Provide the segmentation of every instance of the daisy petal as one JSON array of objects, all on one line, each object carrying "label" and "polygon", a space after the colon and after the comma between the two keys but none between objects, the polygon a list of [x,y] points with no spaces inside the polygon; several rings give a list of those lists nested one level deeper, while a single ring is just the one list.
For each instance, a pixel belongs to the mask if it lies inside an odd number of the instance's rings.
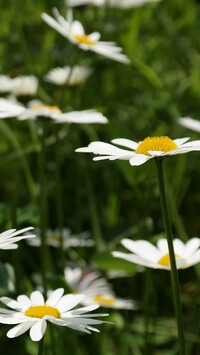
[{"label": "daisy petal", "polygon": [[40,319],[40,320],[34,323],[30,329],[30,338],[34,341],[40,341],[42,338],[46,330],[47,324],[46,320],[42,319]]}]

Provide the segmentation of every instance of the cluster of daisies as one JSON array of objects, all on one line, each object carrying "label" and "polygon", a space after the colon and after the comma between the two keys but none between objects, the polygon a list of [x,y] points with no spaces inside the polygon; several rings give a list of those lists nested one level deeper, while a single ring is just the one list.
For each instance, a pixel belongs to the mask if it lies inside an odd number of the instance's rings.
[{"label": "cluster of daisies", "polygon": [[[66,267],[64,273],[66,283],[71,290],[71,294],[64,294],[64,288],[49,291],[46,301],[40,290],[33,291],[30,296],[24,295],[19,295],[16,300],[6,297],[0,297],[1,303],[7,307],[0,308],[0,323],[14,325],[6,335],[11,338],[19,336],[29,330],[31,340],[40,341],[46,332],[47,322],[88,333],[100,331],[95,326],[105,322],[96,318],[108,316],[104,313],[91,313],[100,306],[112,308],[133,310],[138,308],[136,302],[129,299],[121,299],[116,296],[110,284],[98,272]],[[21,120],[44,118],[49,118],[55,123],[76,123],[80,124],[95,123],[105,124],[109,121],[103,114],[93,109],[82,111],[63,112],[57,105],[50,106],[38,100],[32,100],[25,106],[19,101],[19,97],[36,95],[38,87],[38,80],[33,76],[22,76],[13,78],[0,74],[0,93],[12,95],[10,97],[0,99],[0,119],[15,117]],[[171,156],[200,150],[200,140],[191,142],[188,138],[181,138],[173,140],[168,137],[147,137],[142,142],[137,142],[124,138],[113,139],[112,144],[99,141],[92,142],[86,147],[75,149],[78,152],[95,154],[94,160],[128,160],[131,166],[138,166],[147,162],[152,159],[161,159]],[[40,16],[51,27],[62,35],[70,42],[85,51],[91,51],[120,63],[129,64],[130,60],[123,52],[122,48],[114,42],[102,41],[99,32],[86,33],[82,23],[73,19],[73,13],[70,8],[65,19],[54,7],[53,17],[45,13]],[[122,244],[130,253],[116,251],[112,252],[112,256],[124,259],[136,264],[157,269],[171,270],[168,247],[166,239],[160,239],[156,246],[144,240],[133,241],[129,239],[123,239]],[[67,66],[55,68],[44,76],[44,80],[54,85],[67,86],[80,85],[93,74],[93,68],[77,66]],[[185,244],[179,239],[174,239],[173,243],[177,268],[184,269],[200,262],[200,238],[193,238]],[[41,239],[39,234],[29,234],[32,226],[18,231],[12,229],[0,234],[0,249],[16,249],[19,240],[26,239],[31,246],[41,246]],[[155,0],[68,0],[67,4],[71,7],[87,5],[118,7],[131,7],[140,6]],[[93,241],[87,233],[83,233],[77,236],[72,234],[69,229],[63,231],[62,239],[63,248],[76,247],[93,247]],[[46,231],[46,244],[57,248],[61,243],[61,238],[58,231]],[[200,123],[190,118],[183,118],[178,121],[186,127],[200,131]]]}]

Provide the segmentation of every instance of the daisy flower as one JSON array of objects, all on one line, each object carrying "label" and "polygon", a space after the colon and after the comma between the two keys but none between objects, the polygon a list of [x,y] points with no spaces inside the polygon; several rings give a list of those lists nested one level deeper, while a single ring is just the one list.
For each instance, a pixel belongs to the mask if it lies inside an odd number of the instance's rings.
[{"label": "daisy flower", "polygon": [[46,105],[37,100],[30,101],[27,108],[21,104],[4,99],[0,99],[0,118],[16,117],[20,120],[30,119],[34,120],[40,117],[46,117],[51,119],[57,123],[75,123],[82,124],[93,123],[97,123],[104,124],[108,122],[107,118],[101,113],[94,110],[75,111],[63,113],[58,106],[52,106]]},{"label": "daisy flower", "polygon": [[130,300],[122,299],[116,297],[112,289],[112,286],[108,283],[106,279],[101,277],[98,272],[88,272],[84,273],[80,268],[73,269],[67,266],[64,271],[65,278],[73,293],[78,294],[84,294],[85,298],[80,302],[84,305],[91,305],[98,304],[103,307],[115,308],[120,309],[136,309],[134,302]]},{"label": "daisy flower", "polygon": [[133,7],[137,7],[142,6],[149,3],[153,2],[157,2],[160,0],[67,0],[66,3],[69,6],[73,7],[82,5],[86,5],[91,4],[89,5],[100,6],[98,7],[105,5],[109,7],[129,8]]},{"label": "daisy flower", "polygon": [[99,32],[93,32],[87,35],[81,22],[77,21],[73,21],[72,11],[68,9],[67,15],[67,19],[60,15],[57,9],[54,7],[53,12],[55,19],[47,14],[46,13],[42,13],[41,17],[49,26],[53,28],[66,38],[72,43],[77,45],[80,48],[86,51],[90,50],[97,53],[116,61],[128,64],[130,61],[127,56],[122,53],[122,48],[117,46],[115,42],[108,42],[100,41],[101,36]]},{"label": "daisy flower", "polygon": [[31,75],[29,76],[19,76],[13,79],[12,80],[12,86],[11,93],[17,96],[27,96],[25,95],[31,96],[35,95],[37,91],[38,85],[38,80],[35,76]]},{"label": "daisy flower", "polygon": [[101,156],[93,158],[94,161],[101,160],[114,160],[118,159],[123,160],[128,160],[132,166],[138,166],[145,163],[149,160],[155,158],[162,158],[179,154],[187,153],[193,151],[200,151],[200,140],[188,142],[189,138],[181,138],[173,140],[166,136],[161,136],[159,137],[146,137],[142,142],[137,142],[127,139],[121,138],[112,140],[112,144],[113,143],[117,145],[122,146],[129,149],[123,149],[119,148],[114,145],[98,141],[90,143],[88,147],[85,147],[76,149],[76,152],[92,153]]},{"label": "daisy flower", "polygon": [[5,75],[0,75],[0,93],[6,93],[11,91],[12,87],[12,79],[9,77]]},{"label": "daisy flower", "polygon": [[68,66],[55,68],[49,71],[44,77],[46,81],[56,85],[61,86],[66,84],[70,86],[74,86],[79,85],[86,81],[87,78],[92,74],[93,70],[92,68],[82,67],[77,65],[77,66],[72,67]]},{"label": "daisy flower", "polygon": [[9,92],[14,95],[18,96],[22,96],[29,95],[27,96],[35,95],[37,91],[38,85],[38,80],[35,76],[31,75],[32,76],[20,76],[13,78],[11,78],[5,75],[0,75],[0,92]]},{"label": "daisy flower", "polygon": [[189,117],[183,117],[185,118],[180,118],[178,121],[181,125],[187,128],[192,130],[193,131],[200,133],[200,121]]},{"label": "daisy flower", "polygon": [[[156,269],[162,269],[169,270],[171,269],[170,264],[169,250],[168,248],[167,239],[162,238],[157,242],[157,246],[155,246],[151,243],[145,240],[133,241],[129,239],[122,239],[121,244],[131,252],[130,254],[125,253],[116,251],[112,252],[112,255],[139,265]],[[193,238],[185,244],[179,239],[173,239],[173,245],[177,269],[182,269],[190,267],[200,262],[200,238]]]},{"label": "daisy flower", "polygon": [[14,249],[18,248],[17,242],[23,239],[35,238],[35,235],[33,234],[27,234],[21,235],[24,233],[33,229],[33,227],[26,227],[28,228],[21,229],[17,231],[16,229],[10,229],[2,233],[0,233],[0,249],[8,250],[9,249]]},{"label": "daisy flower", "polygon": [[[77,235],[73,235],[70,229],[66,228],[64,228],[62,232],[63,242],[63,246],[64,248],[75,247],[91,247],[95,244],[93,240],[89,238],[89,233],[85,232],[81,233]],[[47,230],[46,237],[46,244],[50,246],[56,247],[56,248],[60,246],[61,240],[60,231],[58,230]],[[41,244],[40,231],[36,230],[37,235],[36,236],[33,240],[27,240],[28,244],[32,246],[39,247]]]},{"label": "daisy flower", "polygon": [[1,297],[0,301],[11,309],[0,308],[0,323],[5,324],[15,324],[15,326],[8,331],[7,335],[9,338],[13,338],[25,333],[25,332],[29,330],[30,338],[34,341],[40,341],[46,331],[47,321],[56,325],[64,326],[90,334],[92,330],[98,332],[100,331],[92,326],[95,325],[104,323],[105,322],[93,318],[98,317],[106,316],[109,314],[92,314],[88,313],[98,308],[98,305],[74,309],[82,300],[86,296],[82,295],[64,294],[64,288],[58,288],[50,294],[46,301],[40,291],[35,291],[31,293],[30,298],[25,295],[19,295],[16,301],[8,297]]}]

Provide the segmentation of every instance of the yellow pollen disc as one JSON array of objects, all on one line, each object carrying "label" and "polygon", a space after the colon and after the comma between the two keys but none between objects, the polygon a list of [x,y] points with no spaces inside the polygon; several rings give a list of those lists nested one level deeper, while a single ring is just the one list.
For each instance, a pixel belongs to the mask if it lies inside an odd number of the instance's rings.
[{"label": "yellow pollen disc", "polygon": [[103,296],[99,295],[98,295],[94,297],[93,300],[98,303],[104,304],[105,305],[109,305],[107,306],[111,305],[114,305],[115,303],[115,299],[111,297],[112,298],[107,298]]},{"label": "yellow pollen disc", "polygon": [[[169,267],[170,265],[170,258],[169,254],[167,254],[165,255],[159,259],[158,264],[162,265],[163,266]],[[177,258],[180,256],[177,254],[175,254],[175,258]]]},{"label": "yellow pollen disc", "polygon": [[51,111],[55,110],[59,112],[57,113],[60,113],[61,115],[62,112],[59,108],[58,106],[50,106],[42,104],[38,104],[40,105],[37,105],[31,108],[36,111],[40,109],[45,108]]},{"label": "yellow pollen disc", "polygon": [[55,241],[60,242],[61,239],[59,235],[53,234],[54,235],[50,235],[49,238],[51,241]]},{"label": "yellow pollen disc", "polygon": [[74,37],[78,42],[88,45],[95,45],[95,42],[91,40],[88,36],[84,34],[85,35],[74,35]]},{"label": "yellow pollen disc", "polygon": [[149,151],[160,151],[166,153],[170,151],[178,148],[177,144],[167,136],[162,136],[160,137],[148,137],[143,140],[138,146],[135,152],[135,153],[139,154],[143,154],[149,156],[150,156]]},{"label": "yellow pollen disc", "polygon": [[52,316],[56,318],[60,318],[61,316],[61,315],[57,308],[56,308],[49,306],[43,305],[45,306],[32,306],[27,309],[24,314],[29,317],[42,318],[47,315]]}]

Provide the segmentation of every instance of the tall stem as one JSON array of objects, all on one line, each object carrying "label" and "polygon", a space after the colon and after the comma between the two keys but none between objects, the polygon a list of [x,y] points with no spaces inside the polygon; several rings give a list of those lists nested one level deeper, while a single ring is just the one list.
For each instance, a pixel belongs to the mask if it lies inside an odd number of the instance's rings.
[{"label": "tall stem", "polygon": [[186,355],[185,341],[184,332],[183,320],[182,313],[180,297],[179,282],[178,273],[177,271],[175,257],[173,245],[173,236],[171,226],[170,218],[167,204],[165,188],[163,170],[162,159],[156,159],[157,172],[158,176],[158,180],[160,193],[160,197],[165,228],[168,245],[170,261],[171,269],[172,286],[174,302],[175,309],[177,321],[178,336],[180,351],[180,355]]},{"label": "tall stem", "polygon": [[38,354],[36,355],[42,355],[43,354],[44,344],[44,335],[43,337],[40,341],[38,345]]},{"label": "tall stem", "polygon": [[42,276],[45,298],[46,296],[47,287],[46,278],[46,259],[47,254],[46,247],[46,233],[47,217],[46,213],[47,209],[46,202],[46,189],[45,168],[45,140],[46,130],[45,123],[44,123],[41,128],[41,137],[40,135],[41,142],[41,146],[39,159],[40,187],[40,201],[39,199],[40,207],[40,225],[41,245],[40,249],[41,253],[41,262]]},{"label": "tall stem", "polygon": [[61,260],[60,265],[61,270],[63,271],[64,266],[65,262],[64,255],[64,248],[63,243],[64,245],[63,234],[63,230],[64,226],[63,219],[63,215],[62,188],[61,170],[59,154],[59,136],[57,131],[56,130],[55,136],[56,140],[55,153],[55,166],[56,168],[55,172],[56,182],[56,197],[57,217],[58,227],[59,231],[60,243],[60,256]]}]

